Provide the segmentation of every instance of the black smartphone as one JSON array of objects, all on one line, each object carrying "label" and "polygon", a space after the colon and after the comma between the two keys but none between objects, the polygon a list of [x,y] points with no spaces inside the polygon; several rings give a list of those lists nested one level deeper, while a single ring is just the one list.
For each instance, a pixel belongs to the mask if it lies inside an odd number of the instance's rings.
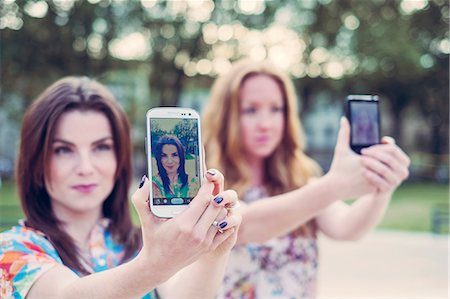
[{"label": "black smartphone", "polygon": [[351,129],[350,146],[353,151],[360,154],[362,149],[379,143],[381,142],[380,131],[380,117],[378,96],[374,95],[347,95],[346,107],[347,117],[350,123]]}]

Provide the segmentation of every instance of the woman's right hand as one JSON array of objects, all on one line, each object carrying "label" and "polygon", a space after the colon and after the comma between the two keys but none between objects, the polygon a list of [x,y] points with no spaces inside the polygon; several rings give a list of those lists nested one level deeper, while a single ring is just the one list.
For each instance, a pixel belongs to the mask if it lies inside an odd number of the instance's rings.
[{"label": "woman's right hand", "polygon": [[348,121],[344,116],[341,119],[337,142],[332,163],[329,172],[325,175],[329,178],[332,185],[330,191],[335,193],[339,199],[343,200],[344,199],[355,198],[370,193],[374,192],[376,188],[370,179],[368,178],[367,173],[374,172],[362,163],[362,157],[351,150],[350,145],[350,126]]},{"label": "woman's right hand", "polygon": [[143,239],[143,246],[137,258],[142,260],[147,265],[154,268],[155,275],[161,275],[161,282],[165,281],[181,269],[200,258],[203,254],[213,251],[222,242],[228,239],[234,232],[238,222],[230,221],[221,234],[216,226],[212,225],[214,221],[221,221],[227,214],[225,206],[233,205],[237,200],[233,192],[224,191],[219,194],[223,199],[219,204],[214,201],[215,192],[218,188],[216,182],[205,180],[197,195],[191,202],[186,210],[172,219],[162,219],[153,215],[148,206],[149,182],[146,177],[143,186],[136,191],[131,198],[139,216]]}]

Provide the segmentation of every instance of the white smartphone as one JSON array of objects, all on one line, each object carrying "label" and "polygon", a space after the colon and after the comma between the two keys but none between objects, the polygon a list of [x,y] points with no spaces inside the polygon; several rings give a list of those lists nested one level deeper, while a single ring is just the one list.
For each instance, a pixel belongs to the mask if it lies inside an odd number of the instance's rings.
[{"label": "white smartphone", "polygon": [[187,108],[169,107],[161,107],[149,110],[146,115],[146,146],[148,170],[148,175],[150,182],[149,206],[153,214],[162,218],[171,218],[182,212],[196,195],[199,190],[203,176],[203,152],[201,148],[201,135],[200,116],[195,110]]}]

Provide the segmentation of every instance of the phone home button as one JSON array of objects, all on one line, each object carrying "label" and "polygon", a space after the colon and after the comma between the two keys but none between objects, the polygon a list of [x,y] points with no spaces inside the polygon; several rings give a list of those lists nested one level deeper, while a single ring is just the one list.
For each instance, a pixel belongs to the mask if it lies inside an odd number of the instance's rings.
[{"label": "phone home button", "polygon": [[173,205],[179,204],[183,204],[183,202],[184,202],[182,198],[172,198],[171,200],[171,204],[175,204]]}]

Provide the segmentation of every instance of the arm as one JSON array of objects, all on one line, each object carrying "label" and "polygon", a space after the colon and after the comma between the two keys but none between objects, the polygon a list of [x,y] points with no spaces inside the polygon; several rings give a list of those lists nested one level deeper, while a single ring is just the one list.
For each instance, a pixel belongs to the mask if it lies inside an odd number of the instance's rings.
[{"label": "arm", "polygon": [[[28,293],[27,298],[42,298],[46,297],[67,298],[111,298],[115,297],[130,298],[138,298],[143,296],[165,280],[169,274],[159,270],[165,269],[139,257],[127,263],[113,269],[93,274],[80,278],[73,272],[65,266],[57,266],[48,271],[35,282]],[[154,271],[156,267],[159,271]]]},{"label": "arm", "polygon": [[284,194],[259,200],[253,203],[247,205],[243,205],[242,212],[243,219],[239,234],[238,244],[242,244],[255,242],[260,243],[264,242],[274,237],[286,234],[314,217],[339,197],[331,191],[335,188],[333,179],[327,175],[310,183],[303,187]]},{"label": "arm", "polygon": [[394,144],[390,140],[385,138],[382,145],[378,145],[364,151],[363,154],[363,163],[367,165],[372,170],[373,180],[377,185],[377,190],[374,192],[361,197],[350,206],[343,202],[336,202],[326,209],[317,219],[317,223],[320,230],[326,235],[334,239],[347,240],[355,240],[360,238],[365,234],[376,226],[381,220],[385,212],[394,191],[408,175],[409,158]]},{"label": "arm", "polygon": [[228,254],[218,258],[203,258],[178,272],[178,273],[165,283],[158,287],[158,294],[163,298],[214,298],[222,282],[223,277],[229,254]]},{"label": "arm", "polygon": [[[164,274],[159,272],[164,271],[164,266],[153,266],[147,261],[134,260],[113,269],[93,274],[80,278],[65,266],[57,266],[45,273],[33,286],[28,294],[27,298],[46,298],[50,297],[61,298],[140,298],[158,286],[158,291],[162,298],[214,298],[222,282],[223,276],[229,253],[219,256],[206,256],[181,270],[177,273],[164,284]],[[237,234],[233,229],[223,233],[230,237]]]},{"label": "arm", "polygon": [[317,223],[320,231],[330,238],[338,240],[356,240],[360,238],[377,225],[382,218],[389,203],[390,199],[389,195],[383,195],[367,194],[369,195],[362,196],[351,205],[349,205],[341,201],[334,203],[325,210],[321,215],[317,217]]},{"label": "arm", "polygon": [[[140,220],[143,238],[143,246],[137,257],[131,261],[115,268],[80,278],[65,266],[57,266],[46,272],[35,281],[29,293],[29,298],[40,297],[75,298],[120,298],[141,297],[173,276],[180,277],[176,273],[198,260],[210,256],[215,258],[216,268],[207,270],[217,273],[211,281],[213,286],[208,285],[208,280],[201,281],[196,285],[188,282],[193,278],[184,276],[184,290],[180,290],[181,294],[213,294],[217,289],[217,283],[221,280],[226,257],[234,243],[230,241],[236,233],[236,228],[239,224],[239,218],[226,217],[228,224],[223,234],[218,233],[217,228],[211,224],[218,217],[228,216],[223,206],[238,200],[234,193],[230,191],[221,193],[224,200],[220,203],[211,202],[212,193],[215,188],[214,184],[207,182],[200,189],[196,197],[184,212],[169,220],[163,221],[155,217],[148,208],[146,201],[148,197],[148,181],[146,178],[143,187],[134,193],[132,198]],[[206,272],[206,262],[191,267],[193,271]],[[217,250],[226,245],[225,252]],[[222,253],[214,257],[215,251]]]},{"label": "arm", "polygon": [[[239,213],[235,213],[236,209],[223,210],[216,219],[226,221],[227,223],[224,233],[218,235],[217,239],[212,246],[212,251],[179,272],[165,283],[158,287],[158,292],[161,298],[214,298],[222,283],[223,277],[229,256],[230,251],[236,242],[237,238],[237,232],[242,219]],[[216,197],[222,197],[223,201],[219,204],[226,207],[231,207],[236,206],[238,200],[236,192],[229,190],[223,192],[223,176],[220,172],[216,172],[212,177],[209,172],[206,176],[214,182],[215,186],[214,194],[221,193]]]},{"label": "arm", "polygon": [[264,242],[272,238],[286,234],[319,214],[328,206],[336,201],[359,196],[372,192],[374,188],[370,179],[367,175],[368,170],[362,163],[360,156],[351,151],[349,146],[350,130],[348,122],[343,117],[332,164],[329,172],[324,176],[296,190],[276,196],[259,200],[246,206],[242,210],[243,219],[238,238],[238,243]]}]

